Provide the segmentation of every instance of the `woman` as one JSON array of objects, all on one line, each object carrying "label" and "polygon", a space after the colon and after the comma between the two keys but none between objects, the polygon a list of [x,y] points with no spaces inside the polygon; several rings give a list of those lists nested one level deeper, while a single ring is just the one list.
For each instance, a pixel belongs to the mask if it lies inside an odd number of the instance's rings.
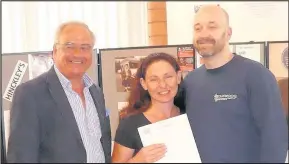
[{"label": "woman", "polygon": [[[161,144],[162,143],[143,147],[137,128],[149,124],[170,118],[184,113],[183,103],[182,98],[178,96],[179,90],[179,85],[181,81],[181,75],[180,68],[175,58],[165,53],[155,53],[157,54],[152,54],[145,58],[138,69],[136,75],[135,83],[132,88],[129,98],[129,103],[125,111],[125,118],[121,119],[120,123],[116,132],[114,146],[114,150],[112,156],[112,162],[123,163],[145,163],[143,162],[151,163],[159,160],[165,155],[166,149],[165,145]],[[178,107],[175,105],[178,104]]]}]

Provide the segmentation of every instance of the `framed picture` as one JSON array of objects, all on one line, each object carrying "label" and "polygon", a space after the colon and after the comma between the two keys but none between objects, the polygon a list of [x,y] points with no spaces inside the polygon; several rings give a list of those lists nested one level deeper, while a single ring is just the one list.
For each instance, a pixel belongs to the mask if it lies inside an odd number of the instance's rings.
[{"label": "framed picture", "polygon": [[278,42],[268,42],[268,66],[270,71],[274,74],[277,79],[277,80],[285,78],[288,78],[288,41],[282,41]]},{"label": "framed picture", "polygon": [[234,51],[231,52],[237,53],[235,54],[240,55],[247,58],[258,62],[266,66],[266,53],[265,42],[241,42],[239,43],[230,43],[230,45],[234,47],[230,48]]}]

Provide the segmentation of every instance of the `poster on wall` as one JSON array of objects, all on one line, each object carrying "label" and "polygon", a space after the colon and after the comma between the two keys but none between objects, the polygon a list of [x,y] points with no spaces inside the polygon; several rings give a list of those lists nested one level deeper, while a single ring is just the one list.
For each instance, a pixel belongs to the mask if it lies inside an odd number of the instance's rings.
[{"label": "poster on wall", "polygon": [[[132,82],[135,82],[135,74],[140,64],[144,58],[153,53],[159,53],[161,52],[166,53],[178,59],[178,47],[190,47],[187,45],[171,45],[169,46],[147,47],[119,48],[117,49],[100,49],[99,59],[101,64],[100,70],[101,76],[101,81],[99,81],[100,86],[102,89],[104,94],[106,106],[110,111],[110,119],[111,127],[112,139],[114,139],[115,133],[119,123],[120,115],[123,111],[123,107],[125,107],[128,101],[128,97],[131,92],[131,86]],[[193,70],[188,65],[184,65],[187,70]],[[192,62],[188,60],[188,64],[192,64]]]},{"label": "poster on wall", "polygon": [[240,55],[247,58],[258,62],[264,65],[265,65],[265,55],[264,51],[265,47],[263,46],[266,44],[262,43],[250,43],[248,44],[237,44],[233,46],[235,46],[234,51],[237,55]]},{"label": "poster on wall", "polygon": [[8,101],[12,102],[12,100],[14,93],[15,89],[20,85],[27,68],[28,65],[29,64],[23,61],[19,60],[18,61],[15,66],[13,73],[12,73],[9,81],[6,88],[2,98]]},{"label": "poster on wall", "polygon": [[133,82],[134,81],[137,69],[139,67],[142,60],[146,56],[130,56],[126,57],[116,57],[115,60],[115,70],[116,84],[117,92],[130,92],[131,87]]},{"label": "poster on wall", "polygon": [[288,41],[284,42],[268,42],[268,47],[269,65],[269,69],[275,76],[278,81],[282,79],[288,78]]},{"label": "poster on wall", "polygon": [[177,60],[180,67],[182,73],[182,77],[185,78],[185,77],[190,71],[194,70],[195,66],[195,54],[194,47],[192,46],[188,46],[184,47],[184,46],[182,47],[178,47],[177,50]]},{"label": "poster on wall", "polygon": [[33,79],[42,74],[46,72],[51,68],[53,64],[52,53],[45,54],[43,53],[37,53],[33,54],[28,54],[29,72],[29,79]]}]

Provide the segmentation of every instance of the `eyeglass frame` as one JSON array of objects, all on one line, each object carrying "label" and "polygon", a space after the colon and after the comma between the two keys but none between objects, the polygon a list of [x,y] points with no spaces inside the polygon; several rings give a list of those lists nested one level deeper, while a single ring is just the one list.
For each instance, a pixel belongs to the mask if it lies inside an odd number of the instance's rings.
[{"label": "eyeglass frame", "polygon": [[[87,53],[92,52],[93,48],[93,46],[89,44],[81,44],[80,46],[78,45],[77,47],[77,44],[70,42],[66,42],[68,43],[55,43],[55,45],[60,45],[63,49],[64,52],[72,53],[76,51],[76,49],[80,49],[80,52],[85,53]],[[83,49],[84,48],[86,49]]]}]

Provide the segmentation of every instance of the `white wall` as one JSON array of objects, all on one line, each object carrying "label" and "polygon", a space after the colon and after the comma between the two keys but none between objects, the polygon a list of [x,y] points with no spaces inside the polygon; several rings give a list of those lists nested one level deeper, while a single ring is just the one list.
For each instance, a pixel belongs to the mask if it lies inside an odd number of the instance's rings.
[{"label": "white wall", "polygon": [[193,36],[193,27],[194,5],[198,5],[208,3],[218,4],[225,9],[226,9],[230,17],[230,24],[233,30],[233,34],[230,42],[264,41],[269,41],[288,40],[288,2],[226,2],[222,1],[208,2],[199,2],[195,1],[181,2],[173,1],[171,2],[167,2],[167,20],[168,40],[168,44],[191,44]]}]

